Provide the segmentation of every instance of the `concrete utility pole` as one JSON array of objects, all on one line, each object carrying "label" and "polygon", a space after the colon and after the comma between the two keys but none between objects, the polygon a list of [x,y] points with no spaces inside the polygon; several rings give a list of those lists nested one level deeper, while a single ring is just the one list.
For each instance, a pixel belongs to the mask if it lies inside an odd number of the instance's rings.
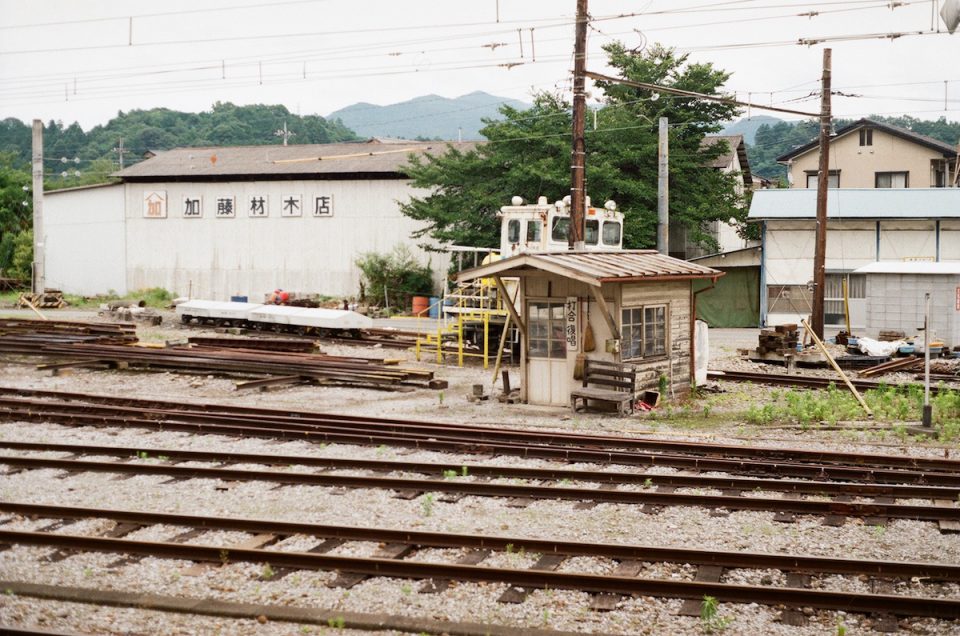
[{"label": "concrete utility pole", "polygon": [[44,237],[42,209],[43,205],[43,177],[44,173],[43,154],[43,124],[41,120],[34,118],[32,128],[32,176],[33,198],[33,292],[37,294],[43,294],[45,285],[44,278]]},{"label": "concrete utility pole", "polygon": [[124,148],[123,139],[120,135],[118,142],[118,144],[113,150],[118,153],[119,162],[119,166],[122,171],[124,168],[124,154],[127,152]]},{"label": "concrete utility pole", "polygon": [[669,156],[668,117],[659,117],[658,173],[658,215],[657,238],[657,249],[659,253],[669,255]]},{"label": "concrete utility pole", "polygon": [[812,311],[812,323],[813,333],[819,338],[823,339],[824,325],[825,264],[827,222],[827,200],[829,176],[829,149],[831,125],[831,73],[832,51],[828,48],[823,50],[823,65],[819,146],[819,165],[817,187],[816,232],[813,279],[814,283]]},{"label": "concrete utility pole", "polygon": [[585,143],[584,136],[586,107],[585,102],[586,42],[588,16],[587,11],[587,0],[577,0],[577,11],[575,41],[573,94],[573,123],[572,144],[570,228],[568,238],[569,249],[584,249],[585,195]]}]

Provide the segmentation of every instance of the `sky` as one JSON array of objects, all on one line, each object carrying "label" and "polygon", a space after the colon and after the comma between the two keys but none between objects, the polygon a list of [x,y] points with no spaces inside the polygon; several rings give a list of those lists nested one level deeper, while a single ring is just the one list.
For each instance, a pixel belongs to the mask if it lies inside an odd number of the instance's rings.
[{"label": "sky", "polygon": [[[534,90],[570,91],[576,0],[165,0],[0,0],[0,118],[78,121],[84,129],[105,123],[120,111],[161,107],[194,112],[208,110],[214,102],[282,104],[295,113],[325,115],[354,103],[391,104],[424,95],[455,97],[475,91],[529,101]],[[876,114],[960,120],[960,31],[948,35],[935,11],[940,0],[589,0],[588,71],[608,73],[601,47],[614,39],[638,50],[658,42],[732,73],[726,88],[740,100],[816,113],[823,47],[833,49],[834,114],[848,119]],[[752,108],[743,115],[765,114]],[[790,120],[796,116],[766,113]]]}]

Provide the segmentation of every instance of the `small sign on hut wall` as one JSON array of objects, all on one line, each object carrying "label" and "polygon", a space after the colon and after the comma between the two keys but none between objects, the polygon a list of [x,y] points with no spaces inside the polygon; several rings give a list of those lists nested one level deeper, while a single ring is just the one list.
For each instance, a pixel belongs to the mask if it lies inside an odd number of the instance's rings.
[{"label": "small sign on hut wall", "polygon": [[567,346],[568,351],[575,351],[579,350],[579,301],[577,297],[567,297],[564,306],[564,329]]},{"label": "small sign on hut wall", "polygon": [[167,195],[166,191],[145,191],[143,201],[143,218],[167,218]]},{"label": "small sign on hut wall", "polygon": [[956,311],[960,311],[960,287],[956,287]]}]

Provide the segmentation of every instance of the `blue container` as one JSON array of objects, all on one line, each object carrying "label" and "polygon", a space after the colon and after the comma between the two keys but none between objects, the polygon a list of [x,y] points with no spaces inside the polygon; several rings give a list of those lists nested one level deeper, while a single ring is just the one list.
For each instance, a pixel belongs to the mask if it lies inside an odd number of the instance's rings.
[{"label": "blue container", "polygon": [[429,304],[430,302],[428,313],[429,318],[438,318],[440,310],[440,297],[429,297]]},{"label": "blue container", "polygon": [[248,302],[248,296],[231,296],[230,299],[231,302],[241,302],[245,303]]}]

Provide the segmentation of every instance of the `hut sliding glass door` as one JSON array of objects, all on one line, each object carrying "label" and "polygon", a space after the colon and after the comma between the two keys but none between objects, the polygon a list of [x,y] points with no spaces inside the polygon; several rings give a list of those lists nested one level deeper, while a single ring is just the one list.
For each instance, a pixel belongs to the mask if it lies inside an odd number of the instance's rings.
[{"label": "hut sliding glass door", "polygon": [[570,381],[568,369],[564,317],[564,299],[550,299],[548,300],[530,300],[527,305],[528,309],[528,346],[527,363],[528,382],[527,399],[530,404],[553,405],[566,405],[569,401]]}]

